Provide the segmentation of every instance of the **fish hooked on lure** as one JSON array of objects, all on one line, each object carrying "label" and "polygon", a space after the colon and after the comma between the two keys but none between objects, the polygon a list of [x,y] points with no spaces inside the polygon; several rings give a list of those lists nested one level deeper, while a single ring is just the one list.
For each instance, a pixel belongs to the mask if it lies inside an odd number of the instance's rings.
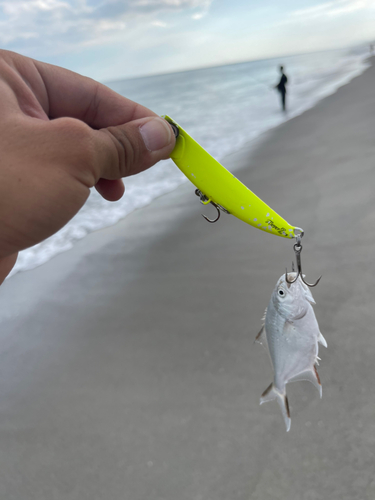
[{"label": "fish hooked on lure", "polygon": [[[315,302],[309,289],[297,274],[292,272],[280,277],[273,292],[263,319],[264,323],[256,338],[257,342],[267,345],[274,371],[274,380],[261,396],[260,404],[276,399],[281,409],[286,426],[286,431],[290,430],[291,421],[288,400],[286,394],[286,384],[293,381],[307,380],[314,384],[322,398],[322,388],[316,368],[318,361],[318,342],[327,348],[327,343],[320,331],[312,306]],[[296,282],[291,282],[296,278]]]}]

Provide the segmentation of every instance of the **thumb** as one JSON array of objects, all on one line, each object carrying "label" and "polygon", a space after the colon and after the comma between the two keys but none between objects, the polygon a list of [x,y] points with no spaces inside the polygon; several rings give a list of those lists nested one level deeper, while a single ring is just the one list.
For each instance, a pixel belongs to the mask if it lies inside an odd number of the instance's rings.
[{"label": "thumb", "polygon": [[96,182],[101,178],[112,180],[136,174],[152,166],[160,160],[169,158],[175,144],[175,137],[172,129],[167,121],[159,117],[153,116],[135,120],[122,125],[93,131],[96,157],[95,162],[95,172]]}]

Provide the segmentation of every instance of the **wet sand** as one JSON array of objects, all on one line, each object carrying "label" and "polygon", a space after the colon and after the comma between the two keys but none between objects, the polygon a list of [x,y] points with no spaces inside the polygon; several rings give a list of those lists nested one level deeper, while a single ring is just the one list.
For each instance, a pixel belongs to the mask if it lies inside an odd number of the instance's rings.
[{"label": "wet sand", "polygon": [[313,291],[316,315],[329,349],[321,348],[319,373],[323,386],[323,400],[308,381],[287,386],[292,418],[291,432],[287,433],[276,401],[259,407],[259,396],[272,380],[272,370],[265,350],[253,342],[276,281],[293,259],[292,242],[263,233],[225,214],[217,224],[210,225],[201,218],[200,211],[214,215],[214,208],[199,205],[192,186],[185,185],[133,214],[115,226],[90,235],[72,249],[39,268],[10,278],[0,289],[0,498],[8,500],[269,500],[368,500],[375,498],[375,388],[374,384],[375,328],[375,202],[375,68],[373,67],[307,112],[268,133],[253,153],[248,147],[226,158],[224,166],[242,168],[235,174],[288,221],[305,229],[302,263],[308,280],[313,281],[323,273],[321,283]]}]

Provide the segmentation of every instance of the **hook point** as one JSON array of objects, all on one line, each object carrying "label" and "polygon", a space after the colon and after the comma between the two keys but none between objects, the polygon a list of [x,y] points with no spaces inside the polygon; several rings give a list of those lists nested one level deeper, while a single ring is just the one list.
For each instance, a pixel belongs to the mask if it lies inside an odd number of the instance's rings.
[{"label": "hook point", "polygon": [[301,274],[301,278],[304,284],[305,284],[309,287],[315,287],[320,281],[322,277],[322,274],[314,284],[310,284],[305,281],[302,275]]}]

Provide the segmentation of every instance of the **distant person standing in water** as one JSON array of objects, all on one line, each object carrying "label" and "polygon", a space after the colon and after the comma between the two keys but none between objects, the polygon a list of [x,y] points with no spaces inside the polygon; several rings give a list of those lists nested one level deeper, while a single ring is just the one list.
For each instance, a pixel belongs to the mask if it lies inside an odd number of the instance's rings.
[{"label": "distant person standing in water", "polygon": [[282,108],[284,112],[286,109],[286,86],[285,86],[288,80],[286,75],[285,75],[283,66],[280,66],[281,77],[279,82],[275,87],[279,92],[281,96]]}]

